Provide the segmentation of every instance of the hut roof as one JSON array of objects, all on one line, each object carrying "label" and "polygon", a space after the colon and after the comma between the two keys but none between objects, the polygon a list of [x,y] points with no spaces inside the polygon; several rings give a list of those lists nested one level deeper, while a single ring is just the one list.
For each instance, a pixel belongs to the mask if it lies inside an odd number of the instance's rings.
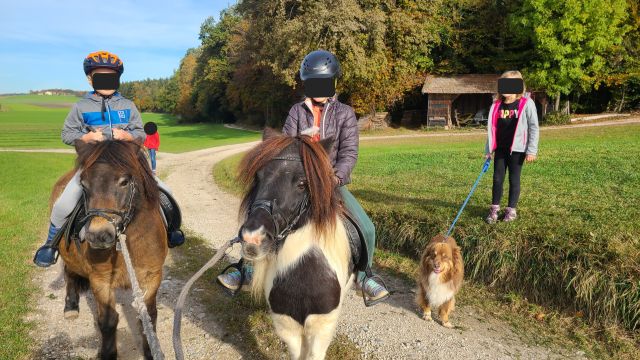
[{"label": "hut roof", "polygon": [[442,76],[428,75],[425,80],[422,90],[423,94],[494,94],[497,90],[497,81],[500,75],[492,74],[468,74],[464,75],[458,75]]}]

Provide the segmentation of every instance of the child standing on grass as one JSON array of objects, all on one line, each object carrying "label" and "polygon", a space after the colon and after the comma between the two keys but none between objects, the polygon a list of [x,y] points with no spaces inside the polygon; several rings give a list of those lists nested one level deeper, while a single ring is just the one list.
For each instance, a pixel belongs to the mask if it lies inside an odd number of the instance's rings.
[{"label": "child standing on grass", "polygon": [[539,134],[538,118],[534,102],[525,91],[524,82],[520,71],[508,71],[503,73],[498,81],[498,95],[489,112],[490,116],[488,124],[488,136],[485,148],[485,158],[494,158],[494,169],[492,195],[492,203],[485,221],[491,224],[497,222],[501,199],[503,194],[503,185],[507,169],[509,173],[509,193],[508,206],[504,211],[503,221],[507,222],[515,220],[517,216],[516,209],[520,193],[520,177],[524,162],[534,162],[537,157]]},{"label": "child standing on grass", "polygon": [[156,152],[158,151],[160,143],[160,139],[159,134],[157,130],[157,125],[153,122],[148,122],[144,125],[144,129],[146,136],[144,143],[144,145],[148,150],[150,158],[153,175],[156,175]]}]

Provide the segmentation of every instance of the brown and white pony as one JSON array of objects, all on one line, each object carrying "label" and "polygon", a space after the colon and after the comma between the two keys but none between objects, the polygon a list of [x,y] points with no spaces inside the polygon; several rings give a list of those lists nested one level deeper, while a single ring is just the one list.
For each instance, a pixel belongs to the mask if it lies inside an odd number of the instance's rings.
[{"label": "brown and white pony", "polygon": [[[162,269],[168,249],[166,232],[159,206],[159,191],[141,147],[137,143],[122,141],[104,141],[96,143],[83,144],[79,142],[75,147],[78,153],[77,168],[82,170],[81,181],[84,191],[88,217],[84,242],[80,243],[79,249],[73,241],[68,245],[63,237],[58,250],[64,262],[66,288],[65,309],[65,318],[72,319],[78,316],[79,294],[87,288],[91,289],[97,304],[97,322],[101,333],[102,343],[99,355],[101,359],[117,359],[116,334],[119,316],[115,306],[115,288],[127,288],[131,286],[122,255],[116,248],[116,234],[126,226],[127,244],[141,289],[145,294],[145,303],[154,326],[157,318],[156,295],[162,279]],[[75,170],[65,175],[56,183],[51,198],[52,205],[74,174]],[[153,359],[146,338],[143,336],[144,355],[146,359]]]},{"label": "brown and white pony", "polygon": [[264,141],[251,150],[242,161],[239,169],[240,179],[247,188],[241,207],[241,215],[245,220],[241,228],[242,253],[245,258],[253,262],[254,270],[252,291],[255,296],[264,296],[268,302],[276,333],[286,343],[292,359],[323,359],[334,335],[344,296],[353,280],[353,264],[351,260],[349,243],[340,215],[340,198],[333,177],[334,173],[327,154],[333,144],[333,138],[314,143],[308,136],[294,137],[283,136],[267,129]]}]

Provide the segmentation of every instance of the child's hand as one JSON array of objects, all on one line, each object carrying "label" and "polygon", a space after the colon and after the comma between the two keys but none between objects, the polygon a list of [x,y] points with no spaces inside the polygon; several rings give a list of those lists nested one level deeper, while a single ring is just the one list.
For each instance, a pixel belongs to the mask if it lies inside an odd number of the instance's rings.
[{"label": "child's hand", "polygon": [[529,154],[527,154],[525,158],[525,161],[528,162],[532,162],[536,160],[537,159],[537,155]]},{"label": "child's hand", "polygon": [[490,154],[485,154],[485,161],[487,159],[491,159],[492,157],[493,156],[489,153]]},{"label": "child's hand", "polygon": [[118,128],[114,128],[113,131],[113,135],[115,140],[122,140],[129,141],[133,140],[133,136],[131,134],[124,130]]},{"label": "child's hand", "polygon": [[85,142],[97,141],[101,141],[104,140],[104,136],[101,129],[99,129],[95,131],[92,131],[82,136],[81,139]]}]

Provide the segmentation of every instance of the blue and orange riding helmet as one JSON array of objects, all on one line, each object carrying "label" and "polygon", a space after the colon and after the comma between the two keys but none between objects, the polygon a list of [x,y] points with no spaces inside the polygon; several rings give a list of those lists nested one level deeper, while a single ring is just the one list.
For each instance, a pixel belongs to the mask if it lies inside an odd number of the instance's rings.
[{"label": "blue and orange riding helmet", "polygon": [[97,51],[89,54],[84,60],[83,66],[85,74],[88,75],[94,70],[98,68],[106,68],[115,70],[120,76],[124,70],[123,61],[116,55],[107,51]]}]

